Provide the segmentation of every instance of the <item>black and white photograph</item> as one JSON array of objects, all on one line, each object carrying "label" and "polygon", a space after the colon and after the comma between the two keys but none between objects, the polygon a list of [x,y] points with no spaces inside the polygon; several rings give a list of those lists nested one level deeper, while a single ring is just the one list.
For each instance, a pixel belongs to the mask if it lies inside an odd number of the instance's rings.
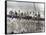
[{"label": "black and white photograph", "polygon": [[44,8],[45,10],[44,3],[38,2],[30,2],[26,1],[28,2],[24,1],[7,1],[7,13],[6,11],[7,17],[7,24],[6,22],[7,26],[7,34],[18,34],[31,33],[38,33],[45,32],[45,13]]}]

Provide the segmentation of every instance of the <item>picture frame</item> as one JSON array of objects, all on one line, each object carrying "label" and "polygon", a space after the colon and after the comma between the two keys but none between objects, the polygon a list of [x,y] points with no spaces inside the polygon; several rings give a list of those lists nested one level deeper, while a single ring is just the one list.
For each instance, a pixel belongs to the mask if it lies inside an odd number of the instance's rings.
[{"label": "picture frame", "polygon": [[[5,34],[22,34],[23,33],[24,34],[24,33],[40,33],[40,32],[45,32],[45,3],[44,2],[16,1],[14,2],[14,1],[5,1]],[[22,15],[20,12],[21,15],[17,15],[15,16],[13,15],[10,18],[12,17],[12,20],[13,20],[13,18],[17,18],[18,23],[20,21],[21,22],[21,19],[22,21],[25,26],[24,21],[27,21],[27,23],[30,21],[30,19],[34,22],[30,24],[29,22],[29,27],[28,27],[28,31],[27,32],[23,32],[27,29],[25,29],[24,31],[21,32],[13,33],[13,31],[11,33],[7,33],[7,29],[9,29],[7,28],[8,25],[7,24],[8,21],[7,21],[7,17],[9,17],[7,13],[8,11],[7,9],[11,10],[10,9],[13,10],[14,9],[14,7],[16,8],[17,11],[17,8],[16,7],[20,7],[18,9],[20,9],[20,10],[18,10],[19,12],[21,9],[22,11],[24,10],[24,11],[28,11],[28,12],[26,12],[27,13],[29,12],[30,14],[27,15],[27,14],[26,15]],[[33,7],[32,9],[34,9],[32,11],[34,10],[34,11],[40,11],[37,9],[38,8],[37,5],[39,6],[40,3],[40,6],[42,6],[43,3],[43,7],[44,9],[43,9],[43,15],[42,15],[42,12],[40,12],[40,15],[36,15],[37,17],[35,17],[34,16],[32,17],[32,15],[31,12],[28,11],[28,10],[30,10],[31,8],[30,7]],[[41,29],[41,28],[44,29],[42,31],[38,30],[38,32],[36,30],[34,26],[36,25],[36,26],[38,29]],[[12,5],[13,2],[13,4],[16,3],[16,5],[14,6],[14,5]],[[33,25],[33,27],[29,28],[31,25]],[[13,27],[16,28],[14,27],[14,24],[12,25],[12,29]],[[37,25],[36,24],[34,24],[35,22],[37,23]],[[9,9],[8,7],[12,7]],[[33,12],[33,16],[35,12]],[[18,27],[19,28],[19,26],[22,27],[19,25]],[[35,30],[32,30],[32,29],[35,29]],[[33,5],[35,6],[33,7]],[[13,9],[11,9],[13,7]],[[43,8],[41,7],[41,9]],[[41,18],[39,18],[40,16]],[[20,20],[18,21],[18,19]],[[42,21],[40,22],[40,20]],[[40,28],[40,26],[42,27]],[[29,30],[30,28],[31,30]],[[8,2],[10,2],[8,3]],[[26,6],[28,6],[26,7]],[[12,12],[12,13],[14,13]],[[39,12],[38,13],[39,14]],[[31,16],[30,15],[31,14]],[[37,22],[39,22],[37,23]],[[42,23],[44,23],[42,24]],[[37,27],[37,26],[39,26]],[[21,31],[19,30],[19,31]],[[16,2],[17,2],[17,3]],[[11,5],[11,6],[10,5]],[[31,5],[32,5],[32,6]],[[16,6],[16,7],[15,7]],[[35,7],[36,7],[36,8]],[[40,9],[40,8],[39,8]],[[42,10],[41,10],[42,11]],[[40,15],[41,15],[41,16]],[[12,17],[13,16],[13,17]],[[42,17],[41,17],[42,16]],[[43,17],[43,18],[42,17]],[[23,20],[22,19],[23,19]],[[36,21],[37,21],[37,22]],[[39,23],[39,24],[38,23]],[[41,24],[40,23],[41,23]],[[28,25],[28,24],[27,24]],[[33,24],[34,24],[34,25]],[[42,25],[42,26],[41,26]],[[23,27],[23,26],[22,26]],[[39,27],[39,28],[38,27]],[[31,29],[32,28],[32,29]],[[32,31],[31,30],[32,30]],[[39,32],[40,31],[40,32]]]}]

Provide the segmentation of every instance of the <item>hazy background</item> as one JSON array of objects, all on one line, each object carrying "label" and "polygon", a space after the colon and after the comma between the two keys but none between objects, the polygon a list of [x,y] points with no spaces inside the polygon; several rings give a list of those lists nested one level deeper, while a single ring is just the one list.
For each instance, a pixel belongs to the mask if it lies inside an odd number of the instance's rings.
[{"label": "hazy background", "polygon": [[[40,12],[40,14],[41,16],[39,17],[44,18],[44,4],[42,3],[31,3],[19,2],[15,2],[7,1],[7,14],[9,14],[9,11],[12,10],[13,12],[16,11],[18,12],[18,10],[21,10],[21,12],[28,12],[26,11],[30,12],[31,10],[31,12],[35,11],[36,13],[39,12]],[[34,7],[35,4],[35,9]]]}]

